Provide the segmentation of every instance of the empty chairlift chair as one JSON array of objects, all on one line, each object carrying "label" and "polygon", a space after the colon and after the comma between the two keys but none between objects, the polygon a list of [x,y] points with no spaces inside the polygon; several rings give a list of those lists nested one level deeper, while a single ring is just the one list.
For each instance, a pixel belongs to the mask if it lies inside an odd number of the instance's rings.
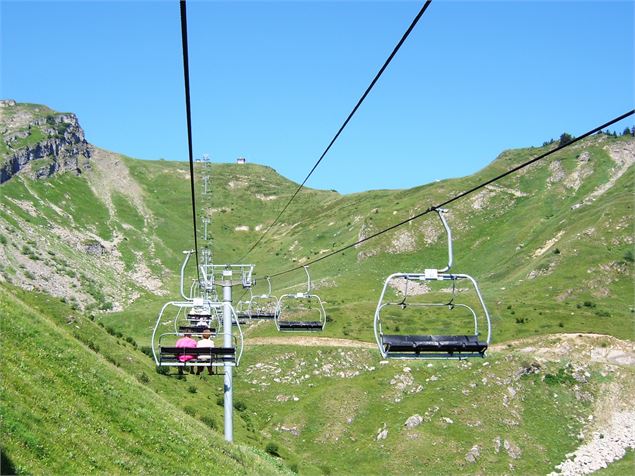
[{"label": "empty chairlift chair", "polygon": [[268,285],[268,292],[265,294],[252,296],[249,308],[249,315],[251,319],[275,319],[277,318],[279,303],[277,297],[273,296],[270,278],[268,275],[266,278]]},{"label": "empty chairlift chair", "polygon": [[[385,281],[374,316],[374,331],[379,350],[383,358],[454,358],[483,357],[490,343],[491,335],[491,323],[489,314],[476,281],[468,274],[449,273],[452,264],[453,256],[451,231],[444,216],[445,210],[435,210],[443,225],[448,238],[448,265],[442,269],[425,269],[423,273],[396,273],[389,276]],[[408,298],[419,293],[418,299],[427,295],[436,282],[446,282],[437,284],[442,286],[451,285],[450,289],[440,289],[437,294],[450,296],[438,302],[421,301],[409,303]],[[427,319],[438,319],[443,312],[448,317],[444,320],[443,329],[451,327],[452,331],[437,334],[429,333],[408,333],[412,328],[423,329],[433,327]],[[418,314],[415,318],[405,319],[404,314],[413,306]],[[391,302],[386,298],[389,293],[402,294],[402,299]],[[458,302],[458,294],[465,295],[468,291],[470,300],[466,303]],[[383,322],[389,313],[392,317],[390,330],[396,333],[387,333],[388,324]],[[484,340],[479,331],[479,323],[485,325],[487,334]],[[460,323],[462,332],[454,332]],[[462,319],[454,319],[460,315]]]},{"label": "empty chairlift chair", "polygon": [[[307,291],[303,293],[289,294],[284,294],[279,298],[277,315],[275,318],[276,327],[281,331],[299,332],[306,331],[323,331],[326,321],[326,313],[322,301],[319,296],[311,293],[311,281],[308,269],[308,265],[304,267],[307,277]],[[305,319],[310,315],[314,318],[311,320]]]},{"label": "empty chairlift chair", "polygon": [[174,331],[179,334],[190,333],[194,335],[200,336],[203,330],[208,329],[212,332],[212,335],[216,335],[219,322],[219,315],[223,313],[219,303],[201,298],[194,298],[192,301],[192,307],[185,312],[185,317],[181,319],[182,310],[185,308],[180,308],[176,318],[174,320]]},{"label": "empty chairlift chair", "polygon": [[[245,323],[247,319],[251,319],[251,299],[247,300],[240,300],[236,305],[236,317],[241,323]],[[251,295],[251,287],[249,290]]]}]

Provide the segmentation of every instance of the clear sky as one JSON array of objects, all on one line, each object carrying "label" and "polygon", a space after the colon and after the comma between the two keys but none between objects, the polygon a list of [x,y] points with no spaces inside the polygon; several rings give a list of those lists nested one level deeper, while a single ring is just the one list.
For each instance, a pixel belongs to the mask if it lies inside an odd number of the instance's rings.
[{"label": "clear sky", "polygon": [[[542,144],[566,131],[576,136],[634,107],[634,1],[464,1],[435,0],[307,186],[348,192],[381,188],[406,188],[439,179],[470,174],[489,164],[503,149]],[[389,2],[235,1],[188,1],[191,89],[195,158],[207,152],[214,161],[227,162],[243,155],[250,162],[269,165],[296,182],[303,180],[424,2],[420,1]],[[38,2],[1,0],[1,72],[0,97],[45,104],[56,110],[76,112],[90,143],[141,159],[187,160],[187,147],[179,11],[178,1],[54,1]],[[614,126],[620,132],[634,120]]]}]

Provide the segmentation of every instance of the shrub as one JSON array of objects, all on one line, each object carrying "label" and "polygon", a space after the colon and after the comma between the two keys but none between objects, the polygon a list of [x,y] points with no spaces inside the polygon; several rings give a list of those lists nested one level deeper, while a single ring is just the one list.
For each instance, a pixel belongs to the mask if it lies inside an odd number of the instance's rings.
[{"label": "shrub", "polygon": [[233,404],[233,406],[237,411],[241,412],[247,409],[247,406],[243,401],[239,400],[235,400]]},{"label": "shrub", "polygon": [[143,372],[141,372],[138,376],[137,378],[140,383],[145,384],[149,383],[150,381],[149,377]]},{"label": "shrub", "polygon": [[5,236],[1,234],[0,235],[0,244],[5,245],[7,244],[7,240]]},{"label": "shrub", "polygon": [[591,301],[587,301],[589,300],[583,302],[583,306],[586,307],[591,308],[595,308],[596,306],[596,304]]},{"label": "shrub", "polygon": [[156,368],[156,372],[160,375],[167,375],[170,373],[168,367],[157,366]]},{"label": "shrub", "polygon": [[190,416],[195,416],[196,414],[196,410],[194,407],[190,406],[185,406],[183,409],[185,413],[189,415]]},{"label": "shrub", "polygon": [[217,427],[216,421],[210,416],[206,415],[203,416],[199,419],[206,425],[210,428],[215,430]]},{"label": "shrub", "polygon": [[269,442],[265,447],[265,451],[269,454],[276,457],[279,457],[279,447],[276,443],[272,442]]},{"label": "shrub", "polygon": [[567,373],[564,368],[560,368],[556,374],[547,373],[544,378],[544,382],[549,385],[568,384],[572,385],[576,383],[575,378],[571,374]]},{"label": "shrub", "polygon": [[633,253],[632,250],[627,250],[623,257],[625,262],[631,263],[635,262],[635,258]]},{"label": "shrub", "polygon": [[569,143],[573,140],[573,136],[565,132],[566,133],[561,134],[559,141],[559,146],[563,146]]},{"label": "shrub", "polygon": [[140,349],[142,353],[143,353],[146,355],[151,358],[154,358],[152,350],[153,349],[149,346],[142,346]]}]

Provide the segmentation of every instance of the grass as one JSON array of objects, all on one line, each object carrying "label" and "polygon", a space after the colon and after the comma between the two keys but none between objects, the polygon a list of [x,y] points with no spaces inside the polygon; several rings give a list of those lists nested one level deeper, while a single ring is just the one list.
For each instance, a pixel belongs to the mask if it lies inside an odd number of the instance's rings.
[{"label": "grass", "polygon": [[[2,379],[3,395],[1,411],[3,426],[3,452],[18,473],[86,474],[90,472],[111,473],[129,472],[154,474],[177,473],[183,470],[183,460],[187,460],[186,467],[193,472],[262,472],[273,474],[279,473],[279,466],[242,446],[231,447],[222,441],[222,437],[194,416],[189,416],[156,391],[162,386],[163,392],[186,393],[185,389],[178,389],[176,381],[163,381],[143,363],[144,357],[106,333],[91,321],[75,316],[71,326],[55,317],[64,306],[50,302],[42,306],[54,315],[46,315],[0,288],[0,308],[3,316],[2,337]],[[141,382],[129,373],[133,366],[139,375],[145,375]],[[139,366],[146,367],[142,374],[137,370]],[[94,349],[107,350],[103,354]]]},{"label": "grass", "polygon": [[635,451],[631,449],[632,450],[628,450],[623,458],[617,461],[610,464],[607,468],[599,470],[594,473],[598,476],[620,476],[624,475],[631,474],[635,466]]},{"label": "grass", "polygon": [[[154,472],[150,462],[157,452],[162,472],[180,471],[162,456],[183,454],[172,428],[188,427],[182,437],[216,455],[236,461],[235,472],[257,472],[262,459],[265,471],[283,470],[281,463],[301,474],[377,473],[402,474],[425,470],[438,475],[461,472],[506,473],[511,463],[522,474],[546,473],[576,446],[581,414],[591,411],[586,403],[578,400],[564,362],[547,364],[542,374],[515,380],[514,373],[524,363],[518,355],[494,356],[484,363],[379,363],[377,351],[253,346],[246,349],[242,366],[235,371],[236,441],[259,450],[240,450],[242,457],[224,447],[215,429],[222,427],[222,384],[216,379],[160,375],[146,354],[156,317],[164,302],[176,298],[181,251],[193,245],[187,163],[140,161],[121,156],[121,161],[142,190],[143,212],[121,193],[112,193],[112,210],[92,191],[98,186],[93,176],[64,174],[39,182],[18,176],[1,185],[0,241],[4,255],[3,275],[55,292],[42,275],[67,288],[58,298],[5,285],[0,295],[3,317],[3,392],[3,421],[11,422],[2,458],[21,472]],[[623,138],[585,141],[591,173],[576,190],[562,182],[549,182],[549,163],[557,160],[568,174],[578,171],[580,149],[566,150],[526,172],[501,181],[496,193],[482,197],[484,206],[468,198],[453,205],[448,219],[454,234],[455,270],[476,277],[493,319],[493,343],[556,333],[594,332],[634,340],[632,243],[634,170],[630,170],[609,190],[591,204],[572,209],[607,179],[613,166],[603,147]],[[504,152],[488,167],[471,176],[404,190],[384,190],[346,195],[331,191],[303,189],[276,227],[249,256],[259,277],[294,267],[393,224],[540,153],[545,147]],[[417,271],[446,264],[446,242],[437,218],[431,215],[310,267],[315,291],[324,301],[329,319],[323,336],[373,342],[373,313],[386,275],[396,271]],[[212,164],[210,194],[196,193],[199,212],[209,208],[215,262],[233,262],[244,254],[273,220],[297,186],[267,167],[251,164]],[[453,330],[455,311],[442,315],[393,313],[388,326],[410,332]],[[273,295],[304,290],[306,280],[302,269],[273,279]],[[96,461],[69,456],[69,433],[86,421],[97,422],[101,434],[79,433],[78,448]],[[408,374],[420,392],[397,394],[395,379]],[[248,337],[278,336],[272,322],[247,329]],[[515,459],[492,443],[497,437],[521,448],[522,457]],[[153,294],[141,280],[151,275],[161,282],[168,295]],[[105,241],[108,250],[100,257],[86,254],[86,243]],[[420,427],[406,431],[404,421],[413,414],[428,415]],[[37,402],[32,423],[20,392],[26,392]],[[193,471],[218,471],[213,460],[193,463]],[[471,465],[464,457],[475,445],[481,449],[477,465]],[[601,382],[596,374],[585,390],[598,396]],[[519,394],[506,406],[502,404],[510,386]],[[14,355],[5,352],[6,342],[23,345]],[[280,371],[267,377],[258,363]],[[80,305],[72,300],[70,290],[87,299]],[[266,281],[260,280],[253,294],[266,292]],[[385,423],[389,437],[375,440]],[[126,304],[121,312],[101,312],[121,304]],[[77,242],[56,233],[65,229]],[[358,374],[336,375],[345,368]],[[113,458],[106,458],[108,445],[112,445]],[[28,354],[33,346],[47,351]],[[205,173],[197,164],[197,181]],[[52,435],[66,427],[58,441]],[[131,440],[142,447],[130,451]],[[234,302],[243,292],[234,288]],[[212,433],[212,443],[200,443]],[[327,373],[323,366],[338,363]]]}]

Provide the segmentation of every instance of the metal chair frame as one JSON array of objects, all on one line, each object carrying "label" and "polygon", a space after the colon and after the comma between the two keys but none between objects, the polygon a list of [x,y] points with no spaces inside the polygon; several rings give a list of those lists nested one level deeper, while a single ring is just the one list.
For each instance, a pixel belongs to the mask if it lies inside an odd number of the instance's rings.
[{"label": "metal chair frame", "polygon": [[[425,269],[423,273],[393,273],[385,281],[374,315],[374,333],[378,348],[383,358],[397,358],[410,359],[414,358],[435,359],[462,359],[470,357],[483,357],[491,341],[491,319],[476,280],[467,274],[448,273],[453,263],[452,234],[444,216],[445,210],[437,209],[435,210],[441,221],[448,237],[448,265],[442,269]],[[417,346],[413,344],[412,351],[404,352],[391,352],[388,340],[382,329],[381,313],[386,307],[395,305],[403,308],[407,306],[436,307],[446,306],[450,309],[457,307],[465,308],[471,313],[474,323],[474,332],[472,336],[443,336],[423,335],[418,337],[433,339],[447,337],[446,343],[439,343],[439,352],[418,350]],[[453,286],[452,297],[448,302],[438,303],[406,303],[408,295],[408,285],[410,281],[428,282],[435,281],[451,281]],[[470,282],[476,294],[487,325],[487,337],[485,342],[478,341],[479,331],[479,324],[478,314],[471,306],[461,303],[455,303],[456,293],[456,284],[460,281],[466,281]],[[386,292],[391,283],[398,279],[406,279],[406,288],[401,302],[384,302]],[[476,337],[477,345],[465,346],[471,350],[461,351],[459,346],[451,345],[450,337]],[[413,338],[414,343],[416,336],[403,336]],[[396,334],[389,337],[402,337]],[[433,342],[432,347],[437,344]]]},{"label": "metal chair frame", "polygon": [[[307,265],[303,267],[307,276],[307,291],[303,293],[287,294],[282,294],[278,300],[278,308],[275,323],[278,330],[284,332],[308,332],[323,331],[326,323],[326,312],[321,298],[317,295],[311,293],[312,285]],[[301,325],[304,321],[295,321],[280,319],[283,315],[282,309],[284,301],[289,301],[295,299],[305,299],[317,301],[317,310],[319,313],[319,321],[306,321],[306,323],[314,324],[314,327],[304,327]],[[288,328],[286,322],[290,326]]]}]

